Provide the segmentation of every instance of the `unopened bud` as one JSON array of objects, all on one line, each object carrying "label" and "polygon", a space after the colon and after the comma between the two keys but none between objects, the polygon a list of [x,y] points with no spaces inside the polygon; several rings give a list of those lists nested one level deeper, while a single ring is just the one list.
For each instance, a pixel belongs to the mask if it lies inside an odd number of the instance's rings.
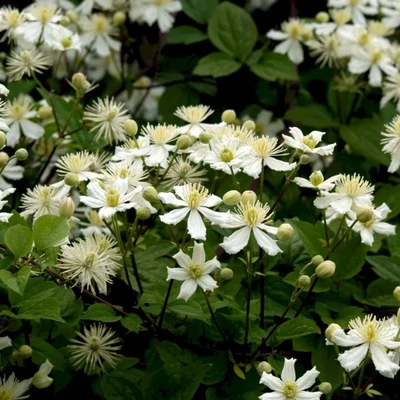
[{"label": "unopened bud", "polygon": [[244,122],[243,127],[244,128],[248,130],[250,130],[254,131],[256,129],[256,125],[254,121],[250,120],[248,120]]},{"label": "unopened bud", "polygon": [[310,159],[308,155],[304,154],[302,155],[301,155],[299,160],[300,164],[305,165],[307,165],[310,161]]},{"label": "unopened bud", "polygon": [[14,362],[20,362],[21,360],[21,356],[18,350],[14,349],[13,350],[11,356],[11,360]]},{"label": "unopened bud", "polygon": [[199,136],[199,141],[204,144],[208,144],[209,142],[213,137],[213,136],[210,132],[204,131],[205,132],[201,132]]},{"label": "unopened bud", "polygon": [[74,213],[75,209],[75,205],[73,201],[70,197],[62,198],[59,204],[59,215],[62,217],[66,218],[70,218]]},{"label": "unopened bud", "polygon": [[318,265],[318,266],[315,271],[318,278],[325,279],[330,278],[335,272],[336,267],[335,263],[329,260],[327,260]]},{"label": "unopened bud", "polygon": [[15,156],[18,161],[23,161],[27,159],[28,157],[28,151],[24,148],[20,148],[15,152]]},{"label": "unopened bud", "polygon": [[8,154],[4,152],[0,152],[0,168],[3,168],[8,162],[9,158]]},{"label": "unopened bud", "polygon": [[325,336],[331,343],[332,339],[332,336],[334,332],[338,330],[342,330],[341,326],[335,323],[331,323],[327,328],[325,331]]},{"label": "unopened bud", "polygon": [[324,259],[321,255],[317,255],[313,257],[311,261],[315,267],[318,267],[323,261],[324,263]]},{"label": "unopened bud", "polygon": [[187,135],[183,135],[178,138],[176,143],[177,149],[181,150],[185,150],[189,148],[190,147],[192,143],[190,137]]},{"label": "unopened bud", "polygon": [[223,203],[229,206],[233,206],[238,204],[241,200],[242,196],[241,197],[241,193],[236,190],[231,190],[224,194],[223,199]]},{"label": "unopened bud", "polygon": [[69,186],[74,187],[78,185],[79,183],[79,177],[77,174],[73,173],[67,173],[64,178],[64,183]]},{"label": "unopened bud", "polygon": [[61,41],[61,45],[62,45],[64,49],[69,49],[71,46],[73,42],[72,38],[71,36],[68,36],[64,37]]},{"label": "unopened bud", "polygon": [[28,345],[23,345],[19,348],[18,352],[21,358],[26,359],[30,358],[32,355],[32,348]]},{"label": "unopened bud", "polygon": [[228,268],[223,268],[220,273],[221,278],[224,280],[230,280],[232,279],[234,274],[232,269]]},{"label": "unopened bud", "polygon": [[124,24],[126,20],[126,15],[125,13],[121,11],[118,11],[114,13],[113,18],[113,23],[118,26]]},{"label": "unopened bud", "polygon": [[400,301],[400,286],[398,286],[394,289],[393,294],[394,298],[398,301]]},{"label": "unopened bud", "polygon": [[309,177],[309,179],[312,185],[316,187],[322,183],[324,182],[324,177],[321,171],[314,171]]},{"label": "unopened bud", "polygon": [[253,204],[256,202],[257,198],[256,192],[249,190],[242,192],[242,200],[241,198],[242,203],[246,205],[248,203]]},{"label": "unopened bud", "polygon": [[157,202],[158,200],[159,199],[157,190],[152,186],[148,186],[146,187],[145,187],[142,193],[142,196],[143,198],[151,203]]},{"label": "unopened bud", "polygon": [[228,124],[232,124],[235,122],[236,118],[236,114],[234,110],[228,109],[229,110],[225,110],[222,114],[222,118],[221,116],[222,121]]},{"label": "unopened bud", "polygon": [[149,207],[143,206],[141,208],[140,206],[138,210],[137,211],[137,215],[140,220],[145,220],[149,219],[151,215],[151,209],[150,211]]},{"label": "unopened bud", "polygon": [[326,12],[322,12],[322,11],[318,13],[317,13],[315,17],[316,21],[319,23],[324,23],[328,22],[330,18],[328,13]]},{"label": "unopened bud", "polygon": [[7,137],[5,133],[2,131],[0,131],[0,149],[4,147],[5,146],[7,141]]},{"label": "unopened bud", "polygon": [[42,119],[46,119],[51,117],[53,113],[53,110],[51,106],[47,105],[44,105],[40,107],[38,111],[39,117]]},{"label": "unopened bud", "polygon": [[257,370],[260,375],[262,375],[263,372],[270,373],[271,373],[273,368],[272,367],[268,362],[264,361],[262,362],[260,362],[257,367]]},{"label": "unopened bud", "polygon": [[40,367],[38,372],[35,373],[32,379],[32,385],[39,389],[44,389],[48,387],[52,384],[53,380],[53,379],[48,376],[51,371],[53,367],[53,366],[47,359]]},{"label": "unopened bud", "polygon": [[400,309],[399,307],[397,314],[397,324],[399,328],[400,326]]},{"label": "unopened bud", "polygon": [[368,206],[360,206],[356,214],[358,222],[364,223],[370,221],[374,215],[373,208]]},{"label": "unopened bud", "polygon": [[73,23],[77,22],[78,16],[76,12],[72,10],[69,10],[66,12],[66,16],[69,18],[70,22],[74,22]]},{"label": "unopened bud", "polygon": [[70,25],[71,21],[69,17],[67,16],[62,16],[60,20],[60,23],[62,26],[66,26]]},{"label": "unopened bud", "polygon": [[332,385],[328,382],[322,382],[318,387],[319,391],[320,391],[324,394],[329,394],[332,390]]},{"label": "unopened bud", "polygon": [[306,275],[302,275],[298,278],[297,282],[300,287],[304,287],[309,285],[311,281],[310,277]]},{"label": "unopened bud", "polygon": [[124,122],[124,129],[126,134],[131,137],[135,137],[138,131],[138,126],[135,120],[131,119],[129,119]]},{"label": "unopened bud", "polygon": [[285,241],[291,239],[294,233],[294,229],[293,228],[290,224],[286,223],[284,223],[280,225],[277,232],[277,236],[278,240],[283,240]]},{"label": "unopened bud", "polygon": [[88,83],[88,82],[85,75],[79,72],[74,74],[73,74],[71,82],[72,82],[72,84],[77,91],[83,91],[87,89]]}]

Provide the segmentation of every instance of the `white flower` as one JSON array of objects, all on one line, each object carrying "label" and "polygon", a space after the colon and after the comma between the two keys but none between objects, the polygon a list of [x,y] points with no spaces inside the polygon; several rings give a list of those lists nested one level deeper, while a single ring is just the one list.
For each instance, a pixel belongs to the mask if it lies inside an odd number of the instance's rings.
[{"label": "white flower", "polygon": [[182,6],[180,2],[175,0],[130,0],[131,6],[129,16],[132,21],[145,21],[149,26],[153,25],[156,21],[161,32],[168,32],[172,27],[175,19],[173,15],[181,10]]},{"label": "white flower", "polygon": [[3,337],[0,337],[0,350],[4,350],[2,349],[12,346],[12,342],[10,338],[7,336]]},{"label": "white flower", "polygon": [[[9,188],[3,191],[0,190],[0,211],[1,211],[3,207],[7,202],[8,201],[4,200],[3,199],[10,194],[15,192],[16,189],[14,188]],[[8,222],[8,220],[12,215],[11,213],[1,212],[0,213],[0,222]]]},{"label": "white flower", "polygon": [[187,301],[195,292],[198,285],[205,291],[212,291],[218,287],[216,282],[209,274],[219,267],[220,269],[220,263],[215,256],[212,260],[206,261],[204,246],[205,245],[194,242],[194,245],[192,257],[190,257],[180,250],[177,254],[173,256],[177,262],[180,268],[171,268],[167,267],[168,274],[167,281],[172,279],[180,281],[184,281],[181,287],[178,298]]},{"label": "white flower", "polygon": [[101,219],[112,217],[116,212],[120,212],[134,207],[132,200],[137,193],[142,189],[140,185],[135,190],[128,192],[128,180],[122,180],[116,181],[114,186],[107,189],[106,190],[101,187],[98,182],[90,182],[87,186],[87,196],[80,196],[80,201],[86,205],[96,209],[100,209],[98,213]]},{"label": "white flower", "polygon": [[49,45],[52,48],[63,52],[69,50],[75,50],[79,52],[81,51],[81,42],[78,34],[72,32],[68,30],[63,30],[54,33]]},{"label": "white flower", "polygon": [[385,125],[386,131],[380,134],[384,137],[380,143],[384,144],[383,151],[385,153],[389,153],[391,156],[391,162],[388,169],[388,172],[393,173],[399,168],[400,164],[400,116],[396,116],[390,123]]},{"label": "white flower", "polygon": [[76,11],[81,13],[84,14],[91,14],[92,10],[95,5],[105,10],[110,10],[112,7],[112,0],[83,0],[76,9]]},{"label": "white flower", "polygon": [[208,190],[200,184],[192,184],[190,183],[182,186],[175,186],[174,190],[178,197],[171,193],[159,193],[159,198],[163,203],[172,205],[179,208],[160,216],[161,221],[167,224],[171,224],[175,225],[183,220],[189,214],[187,225],[188,232],[193,239],[202,240],[206,240],[206,228],[200,215],[202,215],[212,222],[218,221],[221,217],[220,213],[208,209],[214,207],[221,203],[222,199],[212,194],[209,194]]},{"label": "white flower", "polygon": [[328,0],[328,7],[343,8],[347,9],[351,12],[353,23],[360,25],[365,25],[367,20],[366,21],[365,15],[376,15],[378,12],[378,5],[376,1],[372,3],[368,0]]},{"label": "white flower", "polygon": [[364,319],[358,318],[349,321],[349,326],[350,329],[347,334],[342,330],[336,330],[332,335],[331,341],[340,346],[353,348],[339,355],[338,360],[343,368],[348,371],[352,371],[360,365],[370,351],[376,370],[384,376],[394,375],[399,370],[399,366],[392,362],[387,352],[388,349],[392,350],[400,348],[400,343],[394,340],[397,334],[398,328],[392,324],[390,320],[385,319],[381,320],[377,320],[373,315],[366,315]]},{"label": "white flower", "polygon": [[380,102],[380,107],[383,108],[389,101],[393,100],[396,102],[396,106],[397,112],[400,112],[400,73],[391,76],[387,76],[386,79],[383,83],[382,89],[383,91],[383,96]]},{"label": "white flower", "polygon": [[0,190],[3,190],[11,188],[13,186],[4,179],[5,178],[12,181],[23,179],[24,167],[17,165],[17,159],[13,159],[8,162],[8,163],[4,169],[1,173],[0,178]]},{"label": "white flower", "polygon": [[[391,210],[384,202],[382,205],[373,210],[373,216],[370,221],[365,222],[361,222],[357,221],[352,229],[356,232],[360,233],[362,243],[372,246],[374,239],[373,234],[376,233],[381,234],[387,236],[396,234],[395,232],[396,228],[395,226],[381,221],[385,219]],[[350,226],[354,223],[354,219],[349,219],[346,221],[348,226]]]},{"label": "white flower", "polygon": [[383,7],[382,6],[381,11],[384,16],[382,19],[382,23],[392,28],[396,28],[400,26],[400,4],[396,1],[397,2],[393,4],[395,8]]},{"label": "white flower", "polygon": [[17,8],[13,8],[8,6],[0,8],[0,31],[6,31],[1,39],[1,41],[5,40],[8,36],[11,40],[15,38],[15,29],[19,27],[25,20],[25,15],[22,11],[21,13]]},{"label": "white flower", "polygon": [[[95,235],[100,235],[103,233],[107,235],[111,233],[105,224],[103,220],[99,218],[97,211],[92,209],[84,209],[84,215],[89,222],[84,222],[80,218],[80,224],[86,227],[81,229],[81,232],[85,237]],[[78,209],[77,211],[82,211]]]},{"label": "white flower", "polygon": [[63,177],[69,173],[77,174],[79,182],[97,178],[99,178],[100,174],[90,171],[90,168],[95,160],[96,156],[85,150],[77,153],[66,154],[59,159],[56,164],[57,170],[58,175]]},{"label": "white flower", "polygon": [[197,106],[184,106],[180,107],[175,111],[174,115],[189,123],[188,124],[178,128],[179,133],[189,134],[197,138],[198,138],[201,132],[206,130],[215,125],[202,123],[202,122],[215,112],[208,107],[210,106],[199,105]]},{"label": "white flower", "polygon": [[[278,133],[282,132],[286,128],[282,119],[277,119],[272,121],[274,115],[272,111],[266,110],[261,110],[258,114],[254,122],[255,122],[256,126],[256,130],[257,134],[264,136],[276,137]],[[241,119],[245,121],[250,119],[250,116],[244,115]]]},{"label": "white flower", "polygon": [[106,186],[113,186],[118,180],[128,179],[128,190],[132,190],[139,186],[148,186],[149,184],[145,180],[148,176],[148,172],[145,171],[143,167],[143,162],[139,159],[132,162],[128,160],[117,162],[110,162],[107,166],[106,171],[104,171],[102,179],[105,182]]},{"label": "white flower", "polygon": [[293,178],[293,182],[297,184],[298,186],[316,190],[322,190],[328,192],[334,188],[336,180],[340,177],[340,175],[336,175],[329,178],[325,180],[321,172],[319,171],[315,171],[310,175],[309,180],[299,177]]},{"label": "white flower", "polygon": [[250,235],[253,234],[258,245],[270,256],[274,256],[283,251],[276,245],[276,240],[271,239],[267,233],[276,235],[278,228],[267,225],[267,222],[271,219],[271,215],[267,215],[270,209],[267,204],[263,205],[258,201],[253,203],[249,202],[245,204],[240,202],[234,213],[226,212],[222,221],[218,223],[222,228],[241,228],[229,236],[224,238],[223,242],[220,246],[229,254],[236,254],[246,246],[250,239]]},{"label": "white flower", "polygon": [[6,72],[10,80],[17,81],[21,80],[24,75],[31,77],[32,75],[41,73],[49,67],[53,63],[50,57],[35,49],[25,50],[18,52],[12,51],[10,57],[7,58],[6,63]]},{"label": "white flower", "polygon": [[40,368],[39,366],[39,371],[35,373],[32,379],[32,384],[39,389],[44,389],[48,387],[52,384],[53,380],[53,379],[48,376],[50,373],[53,367],[53,365],[46,359],[45,363],[41,364]]},{"label": "white flower", "polygon": [[315,384],[315,381],[320,372],[314,367],[308,371],[301,377],[296,380],[296,375],[294,366],[297,359],[286,359],[285,357],[284,366],[281,375],[281,379],[275,377],[270,373],[263,372],[259,383],[265,385],[274,392],[260,395],[259,400],[286,400],[290,399],[297,400],[313,400],[320,399],[322,392],[318,391],[312,392],[305,391]]},{"label": "white flower", "polygon": [[27,379],[20,381],[16,380],[14,372],[8,378],[7,380],[5,376],[0,380],[0,393],[4,399],[16,400],[25,399],[29,397],[29,395],[24,395],[26,391],[30,388],[32,379]]},{"label": "white flower", "polygon": [[355,174],[351,175],[340,175],[336,181],[335,193],[322,192],[322,196],[315,199],[314,204],[317,208],[326,209],[329,205],[335,211],[345,214],[351,211],[354,206],[366,206],[370,205],[373,197],[372,194],[375,188],[371,184],[359,175]]},{"label": "white flower", "polygon": [[329,35],[323,35],[314,39],[310,40],[306,43],[310,50],[310,56],[317,57],[316,63],[323,67],[327,64],[330,68],[339,66],[339,58],[341,58],[343,52],[343,48],[342,41],[338,34],[333,33]]},{"label": "white flower", "polygon": [[325,135],[325,132],[313,131],[308,135],[304,136],[301,130],[295,127],[290,127],[289,131],[293,138],[286,135],[281,135],[284,139],[286,145],[293,148],[298,149],[308,154],[318,154],[322,156],[332,155],[333,152],[336,145],[336,143],[320,147],[316,147],[321,141],[323,135]]}]

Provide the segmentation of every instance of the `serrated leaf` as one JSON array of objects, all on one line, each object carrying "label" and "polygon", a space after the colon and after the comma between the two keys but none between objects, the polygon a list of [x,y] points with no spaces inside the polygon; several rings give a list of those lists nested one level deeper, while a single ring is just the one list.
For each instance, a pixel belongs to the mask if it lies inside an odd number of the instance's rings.
[{"label": "serrated leaf", "polygon": [[250,57],[247,62],[252,72],[259,77],[268,81],[284,80],[295,81],[300,80],[294,64],[286,57],[288,56],[273,52],[262,53],[256,50]]},{"label": "serrated leaf", "polygon": [[64,358],[57,349],[43,339],[34,335],[30,335],[30,345],[33,350],[32,355],[32,359],[35,364],[39,366],[44,363],[48,359],[53,365],[55,370],[62,371],[66,370],[66,364]]},{"label": "serrated leaf", "polygon": [[323,223],[318,223],[314,225],[307,222],[301,221],[291,220],[290,223],[293,227],[310,255],[312,257],[319,254],[323,256],[327,253],[327,249],[322,245],[321,240],[325,237]]},{"label": "serrated leaf", "polygon": [[276,336],[277,340],[282,341],[296,338],[316,333],[320,333],[320,328],[316,325],[315,321],[301,316],[294,318],[289,320],[285,322],[277,328],[275,336]]},{"label": "serrated leaf", "polygon": [[285,120],[290,121],[295,124],[316,129],[322,129],[333,128],[338,126],[338,122],[330,113],[325,106],[318,104],[311,104],[306,106],[298,106],[288,110],[284,117]]},{"label": "serrated leaf", "polygon": [[90,306],[85,313],[81,317],[82,320],[89,320],[102,322],[107,323],[117,322],[121,319],[109,305],[96,303]]},{"label": "serrated leaf", "polygon": [[213,14],[218,4],[218,0],[181,0],[183,12],[191,18],[197,22],[201,24],[206,24],[210,18]]},{"label": "serrated leaf", "polygon": [[129,314],[121,320],[121,324],[128,330],[136,333],[140,331],[140,329],[142,321],[140,317],[138,315],[134,314]]},{"label": "serrated leaf", "polygon": [[373,266],[374,272],[380,277],[384,279],[392,281],[400,284],[400,266],[397,264],[391,261],[389,257],[383,256],[366,256],[366,261]]},{"label": "serrated leaf", "polygon": [[70,228],[65,218],[53,215],[43,215],[36,220],[33,226],[33,235],[35,246],[38,251],[42,251],[50,247],[57,245],[67,238],[70,232]]},{"label": "serrated leaf", "polygon": [[182,25],[184,26],[179,26],[172,29],[169,33],[167,39],[167,44],[185,44],[187,45],[203,41],[203,40],[207,39],[207,34],[192,26]]},{"label": "serrated leaf", "polygon": [[232,74],[240,69],[241,65],[239,62],[235,61],[232,57],[227,54],[220,52],[215,52],[217,53],[212,53],[200,59],[197,65],[193,71],[193,75],[206,76],[212,76],[215,78],[226,76]]},{"label": "serrated leaf", "polygon": [[25,288],[30,276],[30,266],[23,266],[15,275],[9,271],[5,270],[0,270],[0,279],[4,285],[6,285],[10,289],[20,295],[23,296]]},{"label": "serrated leaf", "polygon": [[9,228],[6,232],[4,237],[5,243],[10,251],[17,257],[23,257],[29,254],[32,248],[33,242],[33,236],[32,232],[28,227],[21,225],[14,225]]}]

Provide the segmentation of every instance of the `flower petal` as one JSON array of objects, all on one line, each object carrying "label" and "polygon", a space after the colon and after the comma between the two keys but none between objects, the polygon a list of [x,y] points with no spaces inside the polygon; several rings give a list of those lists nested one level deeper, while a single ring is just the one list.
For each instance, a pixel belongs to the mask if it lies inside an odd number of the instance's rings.
[{"label": "flower petal", "polygon": [[395,374],[400,368],[397,364],[393,363],[390,358],[386,351],[380,346],[374,343],[370,343],[370,349],[372,357],[372,360],[375,366],[376,370],[382,373],[390,375]]},{"label": "flower petal", "polygon": [[184,281],[180,289],[179,295],[178,295],[177,299],[182,299],[186,301],[194,294],[197,288],[197,283],[195,279],[189,279]]},{"label": "flower petal", "polygon": [[207,275],[204,275],[197,279],[197,284],[205,291],[212,291],[216,288],[218,287],[217,283],[211,276]]},{"label": "flower petal", "polygon": [[193,250],[192,259],[193,263],[198,264],[202,267],[205,262],[205,256],[204,245],[201,243],[194,242],[194,246]]},{"label": "flower petal", "polygon": [[261,378],[259,382],[261,384],[263,384],[273,391],[282,391],[284,386],[284,384],[281,379],[278,378],[269,373],[263,372]]},{"label": "flower petal", "polygon": [[281,376],[282,381],[290,381],[294,382],[296,381],[296,377],[295,368],[294,366],[296,362],[296,359],[292,358],[291,359],[287,359],[285,358],[284,362],[284,366],[282,371]]},{"label": "flower petal", "polygon": [[301,377],[296,381],[297,386],[299,391],[310,388],[314,384],[317,377],[320,373],[321,372],[317,371],[316,367],[313,367],[312,369],[308,371]]},{"label": "flower petal", "polygon": [[187,207],[184,207],[179,209],[173,210],[165,214],[160,216],[160,220],[165,223],[175,225],[183,220],[189,212],[191,210]]},{"label": "flower petal", "polygon": [[173,256],[173,257],[177,262],[179,266],[185,269],[188,269],[190,264],[192,264],[193,263],[191,258],[186,254],[181,251],[178,252],[178,253]]},{"label": "flower petal", "polygon": [[368,342],[361,345],[350,350],[348,350],[343,353],[339,355],[338,360],[343,368],[347,371],[351,371],[357,368],[365,358],[367,354],[369,346]]},{"label": "flower petal", "polygon": [[171,280],[171,279],[179,281],[184,281],[188,279],[192,279],[192,277],[189,272],[189,271],[183,268],[171,268],[167,267],[167,272],[168,274],[167,281]]},{"label": "flower petal", "polygon": [[191,209],[193,210],[190,210],[189,216],[187,224],[187,228],[190,235],[193,239],[202,240],[206,240],[206,228],[204,223],[201,217],[199,212],[195,209]]},{"label": "flower petal", "polygon": [[256,240],[259,246],[270,256],[274,256],[278,254],[278,253],[282,253],[282,251],[276,243],[276,241],[272,239],[264,232],[255,226],[253,229],[253,233]]},{"label": "flower petal", "polygon": [[235,254],[242,250],[248,243],[250,237],[251,227],[245,226],[229,236],[224,238],[223,243],[219,245],[229,254]]}]

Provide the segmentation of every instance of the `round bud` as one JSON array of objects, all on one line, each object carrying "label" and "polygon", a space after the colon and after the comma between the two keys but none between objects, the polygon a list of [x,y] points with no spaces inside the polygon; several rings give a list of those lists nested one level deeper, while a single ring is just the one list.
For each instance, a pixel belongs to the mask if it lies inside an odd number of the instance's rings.
[{"label": "round bud", "polygon": [[299,160],[300,164],[305,165],[307,165],[310,161],[310,159],[308,155],[304,154],[302,155],[301,155]]},{"label": "round bud", "polygon": [[70,21],[75,23],[76,21],[77,23],[78,16],[76,12],[72,10],[68,10],[66,13],[66,15],[69,19]]},{"label": "round bud", "polygon": [[125,13],[121,11],[118,11],[114,13],[113,18],[113,23],[118,26],[124,24],[126,20],[126,15]]},{"label": "round bud", "polygon": [[340,330],[342,330],[341,326],[335,323],[331,323],[327,328],[325,331],[325,336],[331,343],[332,339],[332,335],[335,331]]},{"label": "round bud", "polygon": [[129,119],[124,122],[124,129],[126,134],[131,137],[135,137],[138,131],[138,126],[135,120],[131,119]]},{"label": "round bud", "polygon": [[73,42],[72,38],[71,36],[68,36],[64,37],[61,41],[61,45],[62,45],[64,49],[69,49],[71,46]]},{"label": "round bud", "polygon": [[224,280],[230,280],[232,279],[234,274],[232,269],[228,268],[223,268],[220,273],[221,278]]},{"label": "round bud", "polygon": [[150,78],[149,77],[144,75],[135,81],[134,86],[135,88],[142,89],[146,89],[150,87],[152,82]]},{"label": "round bud", "polygon": [[77,90],[86,90],[87,86],[87,80],[85,75],[79,72],[74,74],[73,75],[71,80],[73,87]]},{"label": "round bud", "polygon": [[398,301],[400,301],[400,286],[398,286],[394,289],[393,294],[394,298]]},{"label": "round bud", "polygon": [[18,352],[21,358],[26,359],[30,358],[32,354],[32,348],[28,345],[23,345],[19,348]]},{"label": "round bud", "polygon": [[291,239],[294,233],[294,229],[293,228],[290,224],[286,223],[284,223],[280,225],[277,232],[277,236],[278,240],[283,240],[285,241]]},{"label": "round bud", "polygon": [[137,215],[140,220],[146,220],[150,218],[151,214],[151,212],[149,208],[145,206],[141,206],[143,207],[139,207],[139,208],[137,211]]},{"label": "round bud", "polygon": [[319,391],[320,391],[324,394],[329,394],[332,390],[332,385],[328,382],[322,382],[318,387]]},{"label": "round bud", "polygon": [[11,360],[14,362],[19,361],[21,360],[21,356],[18,350],[14,349],[13,350],[11,356]]},{"label": "round bud", "polygon": [[79,183],[79,178],[77,174],[73,173],[67,173],[64,178],[64,183],[69,186],[74,187],[78,185]]},{"label": "round bud", "polygon": [[60,18],[60,23],[62,26],[66,26],[70,25],[71,21],[71,19],[67,16],[62,16],[61,20]]},{"label": "round bud", "polygon": [[233,206],[238,204],[241,200],[242,196],[241,197],[241,193],[236,190],[231,190],[224,194],[223,199],[223,203],[229,206]]},{"label": "round bud", "polygon": [[29,154],[27,150],[24,148],[20,148],[15,152],[15,156],[18,161],[23,161],[27,159]]},{"label": "round bud", "polygon": [[209,142],[213,137],[213,136],[210,132],[204,131],[205,132],[201,132],[199,136],[199,141],[204,144],[208,144]]},{"label": "round bud", "polygon": [[66,197],[62,199],[61,200],[59,204],[59,215],[62,217],[66,218],[70,218],[74,213],[75,209],[75,205],[73,201],[70,197]]},{"label": "round bud", "polygon": [[146,186],[142,192],[142,196],[143,198],[151,203],[156,202],[159,200],[158,193],[156,189],[152,186]]},{"label": "round bud", "polygon": [[248,130],[250,130],[254,131],[256,129],[256,125],[254,121],[250,120],[248,120],[244,122],[243,127],[244,128]]},{"label": "round bud", "polygon": [[317,255],[313,257],[311,261],[315,267],[318,267],[323,261],[324,263],[324,259],[321,255]]},{"label": "round bud", "polygon": [[189,148],[191,146],[192,142],[189,136],[187,135],[183,135],[178,138],[176,143],[177,149],[181,150],[185,150]]},{"label": "round bud", "polygon": [[8,162],[9,158],[8,154],[4,152],[0,152],[0,168],[3,168]]},{"label": "round bud", "polygon": [[4,147],[5,146],[7,141],[7,137],[5,133],[2,131],[0,131],[0,149]]},{"label": "round bud", "polygon": [[306,275],[302,275],[298,278],[297,282],[300,287],[304,287],[309,285],[311,281],[310,277]]},{"label": "round bud", "polygon": [[38,111],[39,117],[42,119],[46,119],[51,117],[53,113],[53,110],[51,106],[47,105],[44,105],[40,107]]},{"label": "round bud", "polygon": [[324,182],[324,177],[321,171],[314,171],[309,177],[309,179],[312,185],[317,187],[319,185]]},{"label": "round bud", "polygon": [[399,307],[397,314],[397,324],[400,328],[400,309]]},{"label": "round bud", "polygon": [[362,206],[360,207],[359,207],[357,212],[356,214],[358,222],[365,223],[369,221],[373,218],[374,212],[373,213],[373,208],[368,206]]},{"label": "round bud", "polygon": [[228,124],[232,124],[235,122],[236,118],[236,114],[234,110],[228,109],[229,110],[225,110],[222,114],[222,118],[221,116],[222,121]]},{"label": "round bud", "polygon": [[324,23],[328,22],[330,18],[329,19],[329,14],[326,12],[320,12],[316,14],[315,18],[318,23]]},{"label": "round bud", "polygon": [[241,199],[242,203],[246,205],[248,203],[253,204],[256,202],[257,198],[256,192],[249,190],[242,192],[242,197]]},{"label": "round bud", "polygon": [[325,279],[330,278],[335,272],[336,267],[335,263],[329,260],[327,260],[318,265],[318,266],[315,271],[318,278]]},{"label": "round bud", "polygon": [[262,362],[260,362],[257,367],[257,370],[260,375],[262,375],[263,372],[270,373],[271,373],[273,368],[272,367],[268,362],[264,361]]}]

